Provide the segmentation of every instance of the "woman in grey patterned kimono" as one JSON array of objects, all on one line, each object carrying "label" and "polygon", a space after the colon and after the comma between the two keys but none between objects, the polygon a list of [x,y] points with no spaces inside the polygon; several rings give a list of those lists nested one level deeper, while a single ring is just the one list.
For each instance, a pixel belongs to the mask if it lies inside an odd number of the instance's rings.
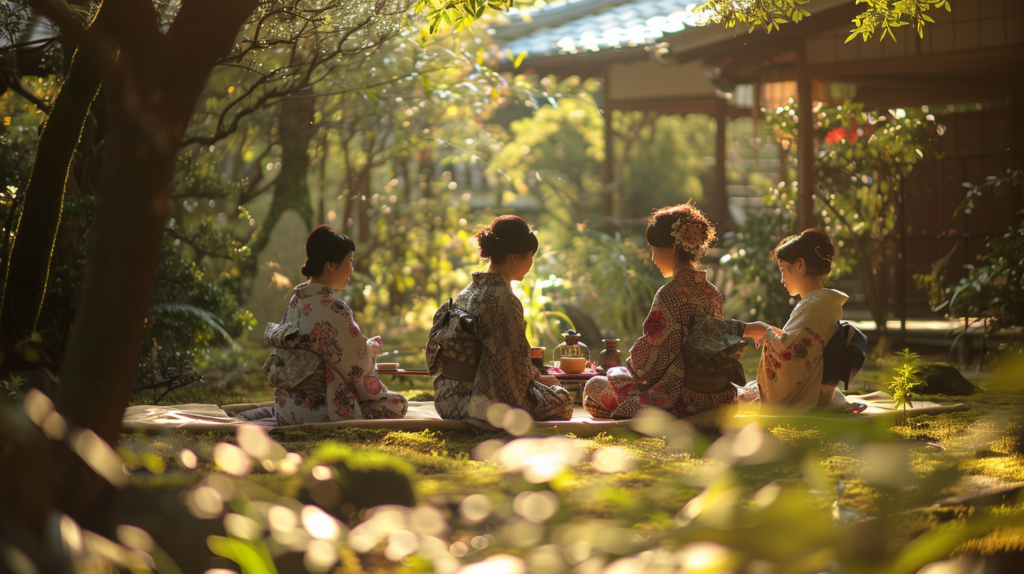
[{"label": "woman in grey patterned kimono", "polygon": [[[536,421],[569,420],[574,412],[570,393],[558,385],[555,377],[543,376],[531,362],[522,304],[512,290],[511,281],[521,281],[531,267],[539,242],[527,223],[517,216],[503,216],[495,219],[491,226],[482,227],[476,235],[480,258],[489,264],[488,271],[473,273],[471,284],[462,291],[454,301],[453,308],[464,311],[473,317],[474,336],[479,346],[479,359],[475,370],[443,370],[434,381],[436,410],[443,419],[461,420],[480,428],[492,428],[487,421],[487,412],[491,405],[501,403],[527,411]],[[463,363],[466,357],[452,357],[456,362]]]}]

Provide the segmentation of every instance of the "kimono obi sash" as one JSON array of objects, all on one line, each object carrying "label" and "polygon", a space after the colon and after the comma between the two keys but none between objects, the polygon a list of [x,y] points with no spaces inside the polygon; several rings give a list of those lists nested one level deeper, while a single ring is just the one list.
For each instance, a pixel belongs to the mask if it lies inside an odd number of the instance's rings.
[{"label": "kimono obi sash", "polygon": [[475,318],[468,312],[454,307],[453,301],[449,299],[438,310],[435,314],[425,351],[427,368],[431,376],[440,375],[445,378],[465,382],[474,382],[481,356],[481,347],[475,332]]},{"label": "kimono obi sash", "polygon": [[737,333],[742,327],[733,322],[708,316],[698,315],[692,320],[681,354],[685,363],[685,370],[682,385],[688,389],[703,393],[717,393],[735,389],[734,385],[743,387],[746,383],[743,367],[739,360],[744,356],[747,346],[747,341]]},{"label": "kimono obi sash", "polygon": [[264,337],[264,342],[275,348],[268,358],[263,367],[265,372],[269,373],[268,383],[272,386],[290,392],[312,376],[317,370],[323,361],[323,357],[318,353],[308,350],[295,348],[299,330],[298,326],[289,322],[284,322],[279,324],[268,323]]},{"label": "kimono obi sash", "polygon": [[866,357],[867,343],[866,336],[849,322],[840,321],[837,330],[823,349],[823,366],[822,385],[832,385],[837,386],[840,382],[844,383],[844,390],[848,390],[850,383],[862,367]]}]

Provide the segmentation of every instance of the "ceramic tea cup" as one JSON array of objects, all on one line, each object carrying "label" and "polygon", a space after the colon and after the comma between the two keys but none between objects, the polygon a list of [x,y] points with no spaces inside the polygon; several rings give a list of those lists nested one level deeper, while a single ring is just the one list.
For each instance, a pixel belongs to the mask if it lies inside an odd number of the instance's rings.
[{"label": "ceramic tea cup", "polygon": [[559,365],[560,369],[567,374],[578,374],[584,372],[587,361],[585,357],[561,357]]}]

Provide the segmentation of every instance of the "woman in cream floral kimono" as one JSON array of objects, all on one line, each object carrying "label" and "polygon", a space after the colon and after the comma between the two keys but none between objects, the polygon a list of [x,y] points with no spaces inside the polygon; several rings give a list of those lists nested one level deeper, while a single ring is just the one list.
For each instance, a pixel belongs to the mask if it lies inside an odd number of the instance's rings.
[{"label": "woman in cream floral kimono", "polygon": [[[359,419],[404,418],[408,402],[402,395],[388,391],[376,374],[375,359],[381,349],[380,337],[367,339],[361,332],[345,302],[335,296],[335,289],[344,289],[353,271],[354,242],[322,224],[312,231],[306,243],[307,260],[301,271],[310,280],[295,287],[286,312],[280,324],[268,324],[264,342],[275,348],[264,367],[269,373],[269,384],[276,389],[273,413],[279,425],[285,425]],[[252,420],[271,415],[264,409],[240,414],[241,418]]]},{"label": "woman in cream floral kimono", "polygon": [[828,235],[816,229],[808,229],[799,235],[785,239],[773,250],[772,259],[777,262],[782,275],[782,282],[792,296],[799,295],[801,299],[794,308],[788,321],[782,329],[771,327],[764,332],[764,344],[756,381],[756,389],[751,385],[741,391],[741,401],[748,402],[759,397],[762,405],[791,412],[800,413],[816,408],[830,408],[843,411],[851,408],[835,385],[822,385],[824,348],[837,330],[843,315],[842,307],[849,297],[844,293],[823,287],[821,278],[830,272],[835,251]]},{"label": "woman in cream floral kimono", "polygon": [[543,376],[531,362],[522,304],[512,290],[511,281],[521,281],[531,267],[539,242],[525,221],[515,216],[501,216],[477,233],[476,238],[481,259],[490,263],[487,272],[472,273],[472,283],[459,294],[450,307],[447,302],[438,312],[435,322],[448,311],[462,313],[473,320],[471,341],[431,341],[427,348],[428,369],[440,371],[434,381],[436,410],[442,418],[463,421],[479,428],[490,429],[486,411],[494,404],[501,403],[527,411],[536,421],[567,420],[572,418],[573,406],[570,393],[559,385],[555,377]]},{"label": "woman in cream floral kimono", "polygon": [[[658,290],[650,312],[643,324],[643,334],[632,347],[626,366],[609,369],[607,376],[598,376],[589,380],[584,389],[584,407],[593,417],[621,419],[635,417],[643,407],[656,407],[678,416],[694,414],[737,401],[737,388],[728,382],[713,390],[697,390],[689,383],[684,384],[687,366],[682,350],[688,339],[691,322],[698,315],[723,319],[723,297],[717,288],[707,280],[706,271],[699,269],[699,260],[716,237],[716,231],[703,213],[689,203],[657,210],[652,215],[646,232],[647,240],[652,250],[652,260],[665,277],[671,277],[671,281]],[[737,321],[729,321],[733,337],[742,337],[748,325]]]}]

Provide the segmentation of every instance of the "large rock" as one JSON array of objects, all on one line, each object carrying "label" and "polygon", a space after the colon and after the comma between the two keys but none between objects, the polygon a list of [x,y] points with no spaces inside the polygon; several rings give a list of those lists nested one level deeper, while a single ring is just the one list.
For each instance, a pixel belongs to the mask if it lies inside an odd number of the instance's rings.
[{"label": "large rock", "polygon": [[346,520],[349,514],[371,507],[388,504],[414,506],[417,500],[412,479],[414,471],[410,464],[389,454],[361,452],[335,443],[326,443],[310,454],[310,459],[331,468],[330,477],[314,477],[312,473],[305,475],[302,487],[296,497],[302,504],[316,504],[328,512]]},{"label": "large rock", "polygon": [[964,395],[971,395],[980,389],[964,377],[959,370],[949,364],[941,363],[929,363],[921,366],[916,374],[926,383],[914,388],[912,392],[923,394]]}]

